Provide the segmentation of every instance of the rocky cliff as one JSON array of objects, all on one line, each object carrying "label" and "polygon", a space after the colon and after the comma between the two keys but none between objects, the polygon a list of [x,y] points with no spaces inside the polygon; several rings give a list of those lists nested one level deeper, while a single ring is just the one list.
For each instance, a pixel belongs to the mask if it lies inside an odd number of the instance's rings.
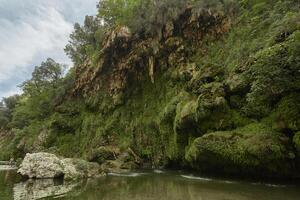
[{"label": "rocky cliff", "polygon": [[119,26],[108,32],[96,64],[87,58],[83,65],[76,66],[76,76],[74,85],[62,103],[57,105],[54,113],[47,122],[46,129],[32,138],[36,139],[33,146],[25,139],[18,139],[17,152],[26,152],[47,151],[65,156],[81,157],[107,165],[121,159],[126,168],[146,166],[157,167],[184,167],[206,172],[251,176],[278,177],[299,177],[300,163],[300,138],[299,134],[300,128],[300,63],[299,59],[300,29],[298,8],[293,7],[294,1],[280,2],[268,5],[264,4],[247,5],[242,8],[220,13],[209,9],[198,10],[188,6],[175,20],[166,22],[159,37],[151,37],[146,34],[133,32],[127,27]]}]

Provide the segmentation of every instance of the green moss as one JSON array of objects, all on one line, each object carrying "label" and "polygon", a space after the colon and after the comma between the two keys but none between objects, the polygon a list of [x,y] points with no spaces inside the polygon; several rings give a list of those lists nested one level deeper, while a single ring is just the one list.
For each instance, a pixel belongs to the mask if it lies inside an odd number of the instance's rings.
[{"label": "green moss", "polygon": [[287,131],[295,132],[300,130],[300,117],[299,119],[300,113],[300,95],[296,93],[297,94],[286,95],[288,96],[283,97],[276,107],[273,111],[271,115],[270,114],[269,119],[273,124],[274,128],[278,129],[280,131]]},{"label": "green moss", "polygon": [[254,57],[250,62],[248,73],[248,77],[251,81],[251,90],[247,97],[249,112],[254,112],[251,114],[258,116],[266,116],[272,109],[274,104],[278,103],[281,97],[288,92],[293,91],[297,91],[299,87],[300,74],[299,76],[300,63],[295,55],[299,53],[296,46],[299,44],[300,34],[297,30],[296,32],[289,36],[285,42],[276,44],[271,47],[267,47],[257,53]]},{"label": "green moss", "polygon": [[220,81],[224,79],[224,69],[223,67],[215,66],[207,64],[207,65],[202,66],[193,74],[193,78],[191,79],[187,85],[187,90],[195,94],[201,94],[205,88],[206,84],[213,83],[213,84],[220,83]]},{"label": "green moss", "polygon": [[[48,112],[40,118],[42,97],[31,103],[28,97],[22,99],[18,106],[12,126],[16,128],[14,138],[4,139],[0,147],[0,158],[7,159],[12,156],[21,157],[24,153],[34,151],[48,151],[68,157],[82,157],[102,163],[105,159],[112,159],[112,153],[102,149],[103,146],[112,146],[126,152],[130,148],[145,161],[157,166],[173,163],[181,166],[187,164],[186,160],[196,169],[218,172],[255,174],[288,174],[294,170],[292,166],[294,163],[291,145],[283,133],[294,136],[294,146],[298,149],[300,124],[299,87],[299,55],[300,33],[298,8],[294,0],[278,1],[261,0],[259,1],[245,0],[240,3],[239,11],[231,20],[231,28],[228,33],[216,38],[213,33],[208,37],[204,37],[199,44],[192,44],[190,38],[183,38],[177,34],[165,41],[163,40],[154,42],[153,38],[145,40],[141,38],[138,45],[130,52],[115,53],[111,67],[105,70],[99,63],[104,55],[92,48],[86,49],[93,64],[78,68],[74,88],[83,87],[59,103],[53,100],[55,110],[44,109]],[[154,57],[154,74],[149,75],[148,57]],[[115,79],[120,78],[120,88],[113,92],[109,92]],[[39,143],[40,133],[45,130],[50,133],[43,142]],[[94,70],[102,75],[89,73]],[[152,49],[151,45],[157,52],[153,55]],[[96,75],[91,81],[89,75]]]},{"label": "green moss", "polygon": [[116,158],[116,156],[113,150],[109,148],[105,147],[98,147],[100,148],[94,149],[92,150],[88,156],[88,160],[92,162],[96,162],[100,164],[104,163],[107,160],[115,160]]},{"label": "green moss", "polygon": [[9,159],[11,158],[15,158],[16,160],[16,155],[14,155],[16,147],[14,145],[12,141],[14,140],[14,135],[11,133],[1,133],[0,136],[0,141],[1,139],[0,146],[0,150],[1,148],[0,155],[0,160],[5,161],[11,160]]},{"label": "green moss", "polygon": [[234,174],[245,174],[259,176],[287,176],[293,174],[295,170],[294,166],[289,162],[293,153],[289,151],[284,142],[284,136],[278,133],[274,132],[269,128],[261,124],[252,124],[243,128],[232,131],[224,132],[216,132],[205,135],[195,140],[186,155],[186,158],[195,169],[212,172],[216,172]]},{"label": "green moss", "polygon": [[176,116],[176,114],[177,106],[180,101],[180,97],[176,96],[177,97],[172,98],[162,111],[159,116],[158,123],[159,127],[159,131],[162,137],[162,140],[165,146],[165,156],[170,160],[179,160],[180,158],[178,151],[179,151],[178,144],[177,146],[176,139],[176,135],[173,130],[174,124],[174,120]]},{"label": "green moss", "polygon": [[293,142],[297,151],[298,157],[300,157],[300,132],[298,132],[294,135],[293,140]]},{"label": "green moss", "polygon": [[174,122],[174,132],[175,132],[179,134],[184,134],[187,132],[193,133],[191,132],[196,131],[197,131],[196,122],[196,116],[197,102],[194,100],[187,102],[181,102],[177,105],[175,121]]}]

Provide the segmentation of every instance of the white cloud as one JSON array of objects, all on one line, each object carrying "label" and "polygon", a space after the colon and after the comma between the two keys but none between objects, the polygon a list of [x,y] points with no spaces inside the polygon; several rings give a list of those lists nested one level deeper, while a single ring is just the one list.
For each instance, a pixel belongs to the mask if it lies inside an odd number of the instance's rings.
[{"label": "white cloud", "polygon": [[29,15],[24,19],[16,24],[10,22],[4,19],[0,21],[1,26],[0,37],[1,44],[0,49],[0,82],[7,80],[12,74],[19,73],[28,73],[26,66],[30,65],[36,55],[42,52],[59,49],[63,46],[62,45],[67,43],[69,34],[72,30],[72,24],[65,21],[62,15],[52,8],[48,9],[43,8],[38,12],[39,17]]},{"label": "white cloud", "polygon": [[0,0],[0,98],[18,92],[17,86],[23,81],[30,77],[33,68],[48,57],[53,57],[57,62],[70,63],[63,50],[68,41],[69,35],[72,31],[74,21],[83,20],[85,15],[95,13],[95,9],[97,0],[53,0],[49,1],[41,0]]},{"label": "white cloud", "polygon": [[2,97],[0,98],[0,102],[1,101],[3,97],[7,97],[12,96],[17,94],[21,94],[21,92],[22,94],[21,89],[16,87],[17,88],[14,88],[10,90],[6,91],[2,93]]}]

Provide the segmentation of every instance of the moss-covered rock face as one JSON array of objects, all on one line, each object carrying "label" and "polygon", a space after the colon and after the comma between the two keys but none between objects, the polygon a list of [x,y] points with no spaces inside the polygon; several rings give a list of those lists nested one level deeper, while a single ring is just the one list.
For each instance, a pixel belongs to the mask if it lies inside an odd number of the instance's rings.
[{"label": "moss-covered rock face", "polygon": [[[101,164],[103,168],[117,170],[124,168],[129,169],[141,166],[141,161],[148,166],[162,166],[191,167],[195,169],[217,173],[269,176],[289,176],[300,169],[299,161],[300,101],[300,73],[299,51],[300,47],[299,4],[295,0],[275,1],[266,0],[254,1],[245,0],[229,6],[222,12],[215,12],[215,8],[210,9],[188,6],[178,18],[167,22],[161,31],[163,36],[159,38],[145,34],[131,32],[127,27],[121,27],[108,31],[107,41],[102,50],[94,50],[93,55],[98,55],[96,59],[87,58],[81,65],[75,66],[74,84],[68,96],[44,119],[32,119],[23,129],[12,129],[14,134],[4,137],[0,135],[0,149],[9,153],[0,151],[0,158],[21,157],[28,152],[40,151],[51,152],[68,157],[83,157]],[[128,160],[123,152],[128,153],[128,149],[132,150]],[[136,156],[142,160],[137,161]]]},{"label": "moss-covered rock face", "polygon": [[300,132],[298,132],[294,135],[293,140],[293,142],[297,151],[297,155],[300,159]]},{"label": "moss-covered rock face", "polygon": [[189,132],[194,132],[195,135],[197,132],[196,116],[197,106],[197,101],[193,100],[188,102],[183,102],[177,105],[177,114],[175,120],[174,126],[176,133],[183,134],[184,134],[188,131]]},{"label": "moss-covered rock face", "polygon": [[288,138],[280,134],[267,129],[262,125],[255,124],[243,128],[232,131],[211,133],[196,139],[189,149],[186,155],[186,158],[193,168],[199,170],[217,173],[238,174],[260,176],[290,176],[294,174],[296,170],[293,164],[294,162],[295,156],[288,146]]},{"label": "moss-covered rock face", "polygon": [[99,147],[91,152],[88,156],[88,160],[92,162],[96,162],[100,164],[104,163],[107,160],[115,160],[116,158],[116,154],[114,150],[110,148],[106,147]]},{"label": "moss-covered rock face", "polygon": [[292,133],[294,133],[300,130],[300,117],[299,119],[300,111],[300,95],[297,93],[293,93],[295,94],[288,95],[282,98],[277,105],[270,116],[269,117],[272,122],[274,127],[280,131],[284,132],[286,134],[292,135]]}]

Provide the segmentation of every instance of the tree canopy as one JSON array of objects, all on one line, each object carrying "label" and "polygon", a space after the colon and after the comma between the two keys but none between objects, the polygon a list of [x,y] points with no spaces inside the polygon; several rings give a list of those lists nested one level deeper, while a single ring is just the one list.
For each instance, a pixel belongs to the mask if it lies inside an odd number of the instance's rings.
[{"label": "tree canopy", "polygon": [[7,127],[8,123],[10,122],[12,118],[12,114],[20,98],[20,96],[18,95],[14,95],[3,99],[0,103],[0,129],[8,128]]},{"label": "tree canopy", "polygon": [[58,82],[60,81],[63,75],[65,67],[57,63],[53,60],[53,59],[49,58],[44,62],[42,62],[40,66],[36,66],[32,74],[32,78],[31,79],[24,82],[21,86],[24,92],[24,94],[27,94],[33,96],[37,94],[39,94],[50,87],[53,88],[57,87]]},{"label": "tree canopy", "polygon": [[31,120],[36,119],[42,119],[47,116],[52,112],[55,103],[54,101],[57,96],[61,94],[58,92],[62,84],[64,84],[63,81],[65,66],[60,64],[56,62],[53,59],[49,58],[46,61],[42,62],[40,66],[36,66],[32,74],[31,79],[27,80],[20,86],[23,90],[23,94],[16,99],[16,97],[12,97],[5,99],[5,104],[10,111],[11,109],[11,120],[12,126],[16,127],[21,128],[27,125]]},{"label": "tree canopy", "polygon": [[199,8],[212,8],[216,10],[224,10],[228,4],[231,9],[233,0],[212,0],[208,1],[204,0],[101,0],[98,4],[98,14],[95,16],[86,16],[83,26],[77,23],[74,26],[74,30],[70,37],[69,44],[66,46],[65,51],[75,64],[75,66],[83,63],[88,58],[93,61],[97,61],[101,52],[103,40],[106,32],[118,26],[128,26],[132,32],[137,33],[142,32],[155,37],[160,37],[163,27],[168,21],[176,19],[185,7],[192,5]]}]

